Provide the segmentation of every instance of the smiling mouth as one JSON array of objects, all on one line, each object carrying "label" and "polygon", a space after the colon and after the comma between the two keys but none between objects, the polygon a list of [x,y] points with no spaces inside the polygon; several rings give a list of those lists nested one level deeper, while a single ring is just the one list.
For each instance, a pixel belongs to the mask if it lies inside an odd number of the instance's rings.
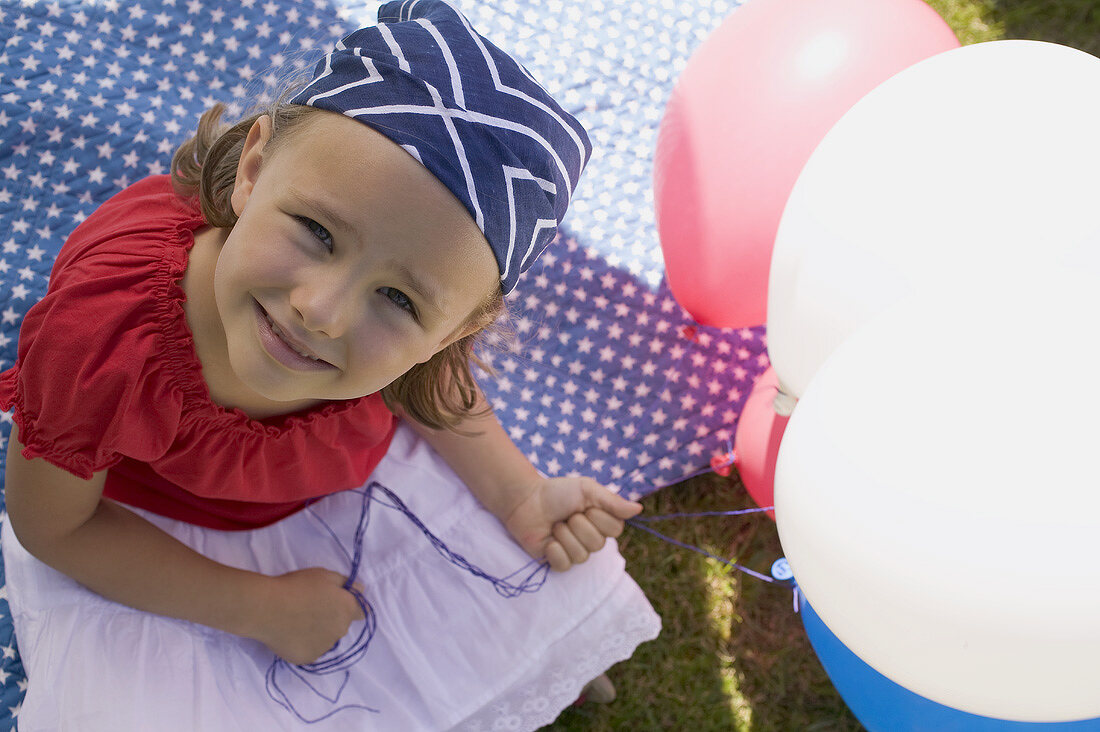
[{"label": "smiling mouth", "polygon": [[308,352],[303,351],[293,343],[289,337],[270,316],[264,308],[257,301],[256,304],[272,332],[288,348],[300,356],[315,363],[334,367],[332,364]]}]

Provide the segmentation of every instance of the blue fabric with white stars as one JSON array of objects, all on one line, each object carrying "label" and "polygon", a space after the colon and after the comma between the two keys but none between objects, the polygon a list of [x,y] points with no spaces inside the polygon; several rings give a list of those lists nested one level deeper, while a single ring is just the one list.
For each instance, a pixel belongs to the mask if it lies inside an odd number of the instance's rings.
[{"label": "blue fabric with white stars", "polygon": [[[651,0],[455,0],[475,28],[525,65],[567,111],[581,119],[595,149],[557,238],[508,297],[517,339],[482,350],[499,376],[480,381],[508,433],[538,468],[550,475],[585,474],[636,498],[707,468],[712,457],[728,451],[740,411],[756,376],[768,367],[762,327],[729,332],[697,325],[676,303],[664,282],[661,253],[654,223],[651,178],[657,129],[672,85],[695,48],[737,5],[739,0],[717,0],[704,4]],[[53,260],[68,234],[102,202],[127,185],[151,174],[167,173],[174,149],[192,133],[201,112],[221,100],[235,116],[275,85],[282,71],[311,67],[340,37],[375,20],[379,3],[323,0],[188,0],[0,0],[0,370],[13,364],[22,316],[45,292]],[[6,589],[0,585],[0,732],[13,728],[26,685],[8,612]],[[12,415],[0,413],[3,457]]]}]

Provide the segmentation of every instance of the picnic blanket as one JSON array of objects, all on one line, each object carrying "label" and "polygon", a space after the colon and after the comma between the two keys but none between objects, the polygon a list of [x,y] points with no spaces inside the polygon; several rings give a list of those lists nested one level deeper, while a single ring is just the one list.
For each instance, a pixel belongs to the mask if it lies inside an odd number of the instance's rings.
[{"label": "picnic blanket", "polygon": [[[668,0],[453,0],[478,30],[517,58],[589,131],[595,149],[557,240],[508,297],[515,338],[490,345],[481,352],[498,376],[479,380],[509,434],[539,469],[550,475],[585,474],[635,499],[709,467],[711,458],[729,451],[740,410],[757,376],[768,367],[763,327],[724,331],[699,325],[675,302],[666,284],[654,220],[651,179],[658,125],[674,81],[695,48],[739,4],[734,0],[679,4]],[[346,32],[375,22],[378,3],[319,0],[130,0],[0,0],[0,370],[13,364],[22,316],[45,293],[52,262],[69,233],[103,201],[140,177],[167,172],[173,151],[194,131],[199,114],[220,100],[236,115],[273,89],[283,71],[310,67]],[[6,589],[0,588],[0,731],[13,728],[26,682],[7,610]],[[2,458],[12,415],[1,413]]]}]

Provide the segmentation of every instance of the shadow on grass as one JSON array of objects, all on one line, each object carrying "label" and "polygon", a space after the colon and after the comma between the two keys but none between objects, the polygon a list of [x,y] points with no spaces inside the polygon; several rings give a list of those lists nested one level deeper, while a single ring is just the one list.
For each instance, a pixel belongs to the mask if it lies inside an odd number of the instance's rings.
[{"label": "shadow on grass", "polygon": [[[664,542],[630,527],[619,541],[628,568],[664,621],[660,637],[640,647],[632,658],[610,670],[620,697],[610,705],[589,704],[566,710],[548,730],[559,732],[661,731],[786,732],[790,731],[855,732],[862,729],[841,700],[812,652],[798,616],[792,611],[790,590],[727,569],[720,563]],[[767,574],[772,562],[782,554],[774,524],[763,515],[742,517],[681,519],[661,523],[656,529]],[[733,510],[754,506],[737,479],[707,475],[662,490],[644,499],[647,514]]]},{"label": "shadow on grass", "polygon": [[1070,46],[1100,57],[1100,5],[1094,0],[989,0],[991,18],[1003,26],[1005,38],[1040,40]]},{"label": "shadow on grass", "polygon": [[[810,732],[857,732],[863,728],[848,709],[828,678],[812,649],[799,616],[792,608],[793,592],[740,573],[735,576],[735,595],[729,599],[737,608],[728,646],[741,693],[753,709],[753,732],[784,732],[795,729]],[[739,557],[742,564],[765,573],[774,560],[783,555],[775,524],[767,518],[744,523],[736,533],[728,549],[728,556]],[[738,481],[730,480],[734,508],[751,507],[753,503]]]}]

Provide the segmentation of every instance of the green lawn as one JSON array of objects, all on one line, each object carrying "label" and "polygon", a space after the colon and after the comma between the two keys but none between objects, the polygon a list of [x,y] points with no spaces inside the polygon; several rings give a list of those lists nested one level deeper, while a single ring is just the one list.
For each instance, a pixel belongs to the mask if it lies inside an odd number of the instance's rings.
[{"label": "green lawn", "polygon": [[[588,705],[567,710],[548,730],[559,732],[679,731],[834,732],[862,729],[835,691],[810,648],[797,615],[792,612],[790,590],[727,571],[720,563],[670,545],[630,528],[619,543],[630,570],[664,620],[660,638],[641,647],[633,657],[610,671],[619,691],[619,700],[609,705]],[[1100,3],[1095,0],[927,0],[953,27],[963,44],[1010,38],[1036,39],[1066,44],[1100,56]],[[762,516],[750,516],[731,519],[684,519],[661,524],[661,531],[766,573],[773,560],[783,555],[773,522]],[[663,490],[645,500],[647,514],[738,509],[753,505],[734,475],[728,479],[711,474]]]}]

